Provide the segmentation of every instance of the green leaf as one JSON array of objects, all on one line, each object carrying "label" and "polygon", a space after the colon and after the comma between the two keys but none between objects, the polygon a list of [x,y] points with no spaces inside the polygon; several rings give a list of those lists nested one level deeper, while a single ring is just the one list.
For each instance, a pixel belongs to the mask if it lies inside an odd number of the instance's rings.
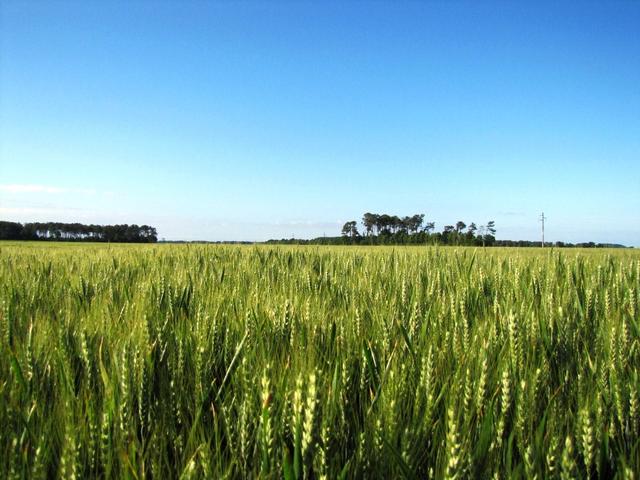
[{"label": "green leaf", "polygon": [[337,478],[339,480],[344,480],[346,479],[349,472],[350,467],[350,463],[351,461],[349,459],[340,472]]},{"label": "green leaf", "polygon": [[25,391],[29,389],[26,383],[20,366],[14,352],[11,352],[10,362],[15,376],[18,381],[20,385]]},{"label": "green leaf", "polygon": [[414,473],[404,460],[401,455],[388,441],[385,437],[381,435],[381,438],[386,449],[390,453],[392,458],[399,467],[403,474],[404,478],[411,479],[417,478]]},{"label": "green leaf", "polygon": [[400,329],[406,345],[412,357],[414,364],[415,364],[417,360],[416,357],[412,344],[412,342],[404,325],[400,324]]},{"label": "green leaf", "polygon": [[291,454],[289,449],[285,444],[283,447],[283,464],[282,464],[284,480],[294,480],[295,477],[291,458]]}]

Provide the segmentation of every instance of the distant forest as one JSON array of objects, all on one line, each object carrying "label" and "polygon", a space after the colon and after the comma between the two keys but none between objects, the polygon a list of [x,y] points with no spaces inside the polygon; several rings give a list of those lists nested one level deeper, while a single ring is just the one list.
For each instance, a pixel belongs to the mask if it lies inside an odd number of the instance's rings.
[{"label": "distant forest", "polygon": [[[435,222],[425,222],[425,214],[400,217],[396,215],[378,214],[368,212],[363,215],[361,223],[362,231],[358,230],[358,222],[354,220],[346,222],[342,227],[341,236],[320,237],[309,240],[291,239],[271,240],[266,243],[289,244],[361,245],[404,245],[421,244],[471,246],[540,247],[541,241],[507,240],[496,240],[496,226],[493,220],[480,225],[473,222],[468,225],[463,221],[458,221],[454,224],[444,226],[441,232],[435,232]],[[624,245],[587,242],[574,244],[558,241],[544,245],[560,247],[603,248],[624,248]]]},{"label": "distant forest", "polygon": [[33,240],[66,241],[111,242],[150,243],[157,242],[157,233],[156,228],[145,225],[88,225],[77,223],[61,223],[57,222],[35,223],[27,223],[23,224],[15,222],[0,221],[0,240]]}]

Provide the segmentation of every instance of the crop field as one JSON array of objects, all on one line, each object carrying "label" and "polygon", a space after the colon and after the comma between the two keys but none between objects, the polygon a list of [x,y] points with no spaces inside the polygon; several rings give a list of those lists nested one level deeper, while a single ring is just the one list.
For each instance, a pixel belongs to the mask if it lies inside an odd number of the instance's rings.
[{"label": "crop field", "polygon": [[432,247],[305,247],[0,243],[0,478],[328,478],[637,478],[640,471],[640,253],[636,250],[563,250]]}]

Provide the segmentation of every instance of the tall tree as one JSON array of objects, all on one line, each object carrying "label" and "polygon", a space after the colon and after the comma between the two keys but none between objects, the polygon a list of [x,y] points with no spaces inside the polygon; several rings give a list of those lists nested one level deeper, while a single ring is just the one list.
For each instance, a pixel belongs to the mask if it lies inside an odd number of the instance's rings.
[{"label": "tall tree", "polygon": [[353,238],[359,235],[359,233],[357,229],[357,222],[355,221],[348,221],[343,225],[342,232],[341,232],[343,236]]},{"label": "tall tree", "polygon": [[381,233],[386,232],[388,233],[390,228],[392,224],[392,217],[387,214],[381,214],[378,219],[379,221],[379,232]]},{"label": "tall tree", "polygon": [[469,226],[468,226],[466,235],[467,239],[467,244],[472,245],[474,244],[475,234],[477,230],[477,228],[476,224],[472,222]]},{"label": "tall tree", "polygon": [[496,222],[492,220],[487,223],[487,230],[490,235],[495,236],[496,232],[495,223]]},{"label": "tall tree", "polygon": [[365,229],[367,235],[370,236],[372,233],[376,225],[376,219],[377,215],[368,212],[364,214],[362,219],[362,223]]},{"label": "tall tree", "polygon": [[486,242],[491,245],[496,242],[495,241],[495,236],[496,232],[495,223],[493,220],[487,223],[486,228],[487,234],[485,235],[486,239]]},{"label": "tall tree", "polygon": [[400,221],[400,223],[399,230],[406,233],[411,233],[413,229],[413,218],[409,216],[404,216]]},{"label": "tall tree", "polygon": [[496,231],[495,226],[495,221],[490,221],[485,225],[481,225],[479,228],[479,237],[481,238],[483,248],[488,243],[492,244],[495,240],[495,235]]},{"label": "tall tree", "polygon": [[412,229],[413,233],[417,233],[418,231],[421,227],[423,223],[425,215],[423,214],[416,214],[412,216]]},{"label": "tall tree", "polygon": [[396,233],[401,226],[402,226],[402,222],[400,218],[396,215],[394,215],[390,217],[390,225],[393,233]]}]

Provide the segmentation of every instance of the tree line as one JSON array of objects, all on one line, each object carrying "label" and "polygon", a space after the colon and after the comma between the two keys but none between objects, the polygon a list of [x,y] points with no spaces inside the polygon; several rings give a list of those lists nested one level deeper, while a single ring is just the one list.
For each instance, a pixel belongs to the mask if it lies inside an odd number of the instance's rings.
[{"label": "tree line", "polygon": [[[560,248],[629,248],[624,245],[615,243],[611,243],[583,242],[574,243],[559,241],[554,242],[545,242],[545,246]],[[493,246],[508,247],[542,247],[541,241],[515,240],[496,240]]]},{"label": "tree line", "polygon": [[463,221],[459,221],[451,225],[445,225],[440,233],[435,231],[435,222],[425,222],[425,214],[419,214],[401,217],[396,215],[379,214],[367,212],[363,215],[361,223],[363,230],[361,234],[358,228],[358,223],[354,220],[346,222],[343,226],[341,231],[342,239],[350,243],[373,244],[419,244],[430,243],[446,245],[468,245],[489,246],[495,243],[496,230],[494,221],[489,221],[482,225],[478,225],[473,222],[468,225]]},{"label": "tree line", "polygon": [[87,225],[79,223],[41,222],[20,224],[16,222],[0,221],[0,240],[35,240],[68,241],[113,242],[148,243],[157,242],[157,228],[146,225],[139,226],[134,224],[110,225]]}]

